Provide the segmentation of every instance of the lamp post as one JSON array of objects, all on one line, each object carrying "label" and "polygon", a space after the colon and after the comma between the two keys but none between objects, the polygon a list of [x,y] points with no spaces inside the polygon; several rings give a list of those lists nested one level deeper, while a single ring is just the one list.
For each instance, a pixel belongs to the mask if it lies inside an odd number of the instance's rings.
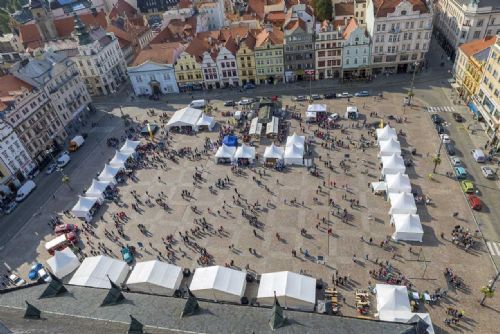
[{"label": "lamp post", "polygon": [[480,305],[484,306],[484,301],[485,303],[486,298],[490,298],[493,297],[495,289],[494,286],[496,282],[499,278],[500,276],[500,272],[497,272],[496,276],[491,280],[490,280],[488,285],[485,287],[481,288],[481,292],[483,293],[483,297],[480,303]]},{"label": "lamp post", "polygon": [[412,100],[413,95],[414,95],[413,91],[414,87],[414,83],[417,67],[419,64],[419,62],[417,61],[412,64],[414,64],[414,68],[411,83],[410,90],[408,94],[408,105],[411,106]]}]

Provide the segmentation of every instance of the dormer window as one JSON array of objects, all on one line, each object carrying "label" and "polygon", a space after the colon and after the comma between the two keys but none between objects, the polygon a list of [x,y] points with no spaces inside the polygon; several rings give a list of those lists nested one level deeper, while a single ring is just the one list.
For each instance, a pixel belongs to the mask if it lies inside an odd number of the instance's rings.
[{"label": "dormer window", "polygon": [[401,13],[402,17],[403,16],[407,14],[407,11],[406,10],[402,10]]}]

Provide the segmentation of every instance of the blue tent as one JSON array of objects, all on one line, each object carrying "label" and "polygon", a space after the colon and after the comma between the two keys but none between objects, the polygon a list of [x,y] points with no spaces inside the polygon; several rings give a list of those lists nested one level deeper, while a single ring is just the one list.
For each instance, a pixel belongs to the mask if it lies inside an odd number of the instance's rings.
[{"label": "blue tent", "polygon": [[226,135],[223,140],[223,144],[224,144],[227,146],[233,147],[237,147],[238,145],[238,143],[237,136],[231,135]]}]

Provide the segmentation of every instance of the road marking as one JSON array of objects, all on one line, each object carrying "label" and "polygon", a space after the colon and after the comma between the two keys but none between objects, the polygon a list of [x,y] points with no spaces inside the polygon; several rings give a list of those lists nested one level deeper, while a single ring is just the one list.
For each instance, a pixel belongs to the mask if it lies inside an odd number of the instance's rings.
[{"label": "road marking", "polygon": [[500,256],[500,246],[499,248],[500,243],[496,242],[491,242],[489,241],[486,243],[490,253],[494,256]]},{"label": "road marking", "polygon": [[454,108],[451,106],[430,106],[432,107],[427,107],[427,112],[431,113],[444,112],[454,112]]}]

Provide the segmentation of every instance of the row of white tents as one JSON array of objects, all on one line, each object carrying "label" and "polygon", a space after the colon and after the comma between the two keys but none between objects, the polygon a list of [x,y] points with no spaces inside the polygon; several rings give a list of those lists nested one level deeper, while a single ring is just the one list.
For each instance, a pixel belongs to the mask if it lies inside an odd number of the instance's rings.
[{"label": "row of white tents", "polygon": [[435,334],[430,316],[428,313],[412,313],[410,305],[408,291],[406,287],[404,286],[381,284],[377,284],[375,289],[376,291],[377,306],[378,316],[380,320],[392,322],[410,323],[414,323],[422,320],[427,326],[426,332],[429,334]]},{"label": "row of white tents", "polygon": [[401,155],[401,147],[397,137],[396,130],[388,125],[383,128],[376,130],[377,142],[379,143],[380,151],[379,155],[382,165],[382,174],[385,178],[385,182],[377,182],[371,185],[375,191],[386,191],[391,206],[389,213],[391,216],[391,222],[395,227],[395,231],[391,237],[396,240],[416,241],[421,242],[424,234],[419,215],[417,213],[417,209],[409,177],[406,173],[406,169],[404,161]]},{"label": "row of white tents", "polygon": [[114,187],[117,182],[116,177],[119,172],[125,168],[125,163],[135,152],[141,141],[134,141],[127,139],[120,149],[116,151],[114,156],[109,163],[105,165],[103,169],[99,174],[97,180],[93,180],[91,185],[85,193],[85,196],[80,196],[77,202],[70,212],[76,217],[83,219],[88,222],[92,219],[92,210],[97,203],[101,204],[104,200],[104,192],[110,187]]},{"label": "row of white tents", "polygon": [[[54,274],[61,279],[77,269],[68,283],[74,285],[107,289],[111,287],[109,280],[119,285],[124,284],[132,291],[165,295],[172,295],[180,288],[183,277],[183,271],[181,267],[155,260],[137,263],[129,274],[130,269],[126,262],[102,255],[93,257],[88,257],[80,264],[77,258],[70,249],[66,249],[60,252],[56,251],[54,256],[47,261]],[[316,303],[316,279],[308,276],[286,271],[261,274],[257,297],[257,301],[263,305],[272,305],[275,293],[282,306],[291,308],[309,311],[313,311]],[[221,266],[199,267],[194,272],[189,286],[190,290],[199,298],[210,300],[240,303],[246,289],[247,279],[245,272]]]},{"label": "row of white tents", "polygon": [[255,151],[255,147],[250,146],[243,144],[239,147],[229,146],[223,143],[218,149],[215,154],[215,158],[216,162],[220,159],[228,159],[232,161],[235,161],[239,159],[247,159],[252,163],[255,159],[256,154]]},{"label": "row of white tents", "polygon": [[215,121],[214,118],[207,115],[201,110],[190,107],[186,107],[176,111],[170,119],[167,124],[167,129],[174,127],[185,128],[189,128],[193,131],[197,132],[200,128],[205,127],[210,131],[212,130],[215,125]]}]

